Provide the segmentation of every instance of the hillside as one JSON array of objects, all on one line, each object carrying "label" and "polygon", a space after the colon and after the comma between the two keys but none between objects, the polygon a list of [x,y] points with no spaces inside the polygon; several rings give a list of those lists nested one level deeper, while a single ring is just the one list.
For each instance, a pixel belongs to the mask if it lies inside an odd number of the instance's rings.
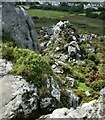
[{"label": "hillside", "polygon": [[79,118],[86,119],[90,118],[93,119],[100,118],[105,119],[105,46],[105,37],[103,34],[103,20],[95,19],[84,16],[84,14],[73,14],[66,12],[30,9],[28,13],[20,6],[14,3],[2,3],[3,16],[2,23],[3,27],[2,28],[2,44],[0,44],[0,48],[3,56],[0,56],[0,88],[3,88],[0,92],[0,100],[2,104],[0,104],[0,120],[30,120],[52,118]]},{"label": "hillside", "polygon": [[[79,35],[77,31],[76,31],[74,27],[69,27],[72,26],[68,21],[64,21],[64,23],[61,21],[54,26],[54,28],[43,28],[40,32],[39,37],[41,49],[41,53],[45,59],[49,62],[53,69],[63,81],[62,81],[66,87],[67,88],[73,89],[73,91],[81,97],[81,99],[80,103],[86,102],[87,101],[98,97],[98,93],[105,85],[104,78],[105,80],[105,75],[103,70],[104,68],[104,47],[103,48],[102,44],[104,45],[105,43],[104,38],[102,38],[104,40],[100,41],[101,37],[95,36],[95,34],[89,35],[85,34],[83,35]],[[85,98],[85,93],[86,91],[90,91],[91,92],[91,96]],[[62,25],[66,26],[68,27],[63,28]],[[54,33],[52,32],[54,29]],[[98,40],[98,45],[97,43]],[[60,29],[61,27],[61,31]]]}]

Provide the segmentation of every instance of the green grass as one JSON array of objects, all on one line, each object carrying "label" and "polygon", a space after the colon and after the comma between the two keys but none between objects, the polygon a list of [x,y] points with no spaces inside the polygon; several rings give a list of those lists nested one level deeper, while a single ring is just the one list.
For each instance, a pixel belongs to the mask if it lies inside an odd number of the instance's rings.
[{"label": "green grass", "polygon": [[38,16],[40,18],[46,17],[51,18],[58,18],[59,17],[60,18],[65,17],[69,15],[69,13],[65,12],[54,11],[48,10],[41,10],[37,9],[39,10],[35,9],[32,9],[28,10],[29,15],[33,17],[34,16]]},{"label": "green grass", "polygon": [[82,32],[86,31],[86,32],[99,34],[103,34],[103,20],[96,19],[87,17],[82,15],[74,15],[76,16],[71,16],[71,17],[67,19],[73,24]]},{"label": "green grass", "polygon": [[101,20],[87,17],[83,14],[73,14],[66,12],[54,11],[48,10],[31,9],[27,10],[30,16],[32,17],[36,16],[40,18],[36,20],[34,20],[36,28],[41,28],[41,27],[46,25],[47,27],[51,27],[52,25],[57,23],[58,21],[63,20],[69,20],[71,24],[73,24],[76,28],[77,26],[78,31],[82,33],[90,33],[103,34],[103,22],[105,21]]},{"label": "green grass", "polygon": [[84,84],[86,83],[79,82],[78,81],[79,87],[78,85],[78,90],[89,91],[91,89]]}]

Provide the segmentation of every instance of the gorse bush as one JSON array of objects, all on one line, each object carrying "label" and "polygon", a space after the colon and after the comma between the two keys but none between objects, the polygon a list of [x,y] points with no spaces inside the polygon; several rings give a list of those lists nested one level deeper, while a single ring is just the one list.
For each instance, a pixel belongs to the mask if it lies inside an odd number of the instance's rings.
[{"label": "gorse bush", "polygon": [[50,66],[42,57],[36,54],[34,54],[36,53],[27,49],[23,49],[15,47],[15,48],[5,45],[4,44],[3,51],[3,58],[8,59],[6,60],[11,60],[13,63],[13,68],[11,72],[12,74],[16,75],[20,75],[24,77],[28,82],[33,83],[37,85],[40,85],[40,83],[43,78],[43,76],[47,75],[47,77],[53,76],[54,78],[55,76],[55,75]]}]

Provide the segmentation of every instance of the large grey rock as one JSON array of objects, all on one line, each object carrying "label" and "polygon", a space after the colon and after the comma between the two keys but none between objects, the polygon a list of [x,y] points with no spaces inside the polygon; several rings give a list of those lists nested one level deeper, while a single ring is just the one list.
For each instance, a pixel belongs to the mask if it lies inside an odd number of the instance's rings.
[{"label": "large grey rock", "polygon": [[77,108],[76,110],[72,108],[71,109],[63,108],[54,110],[53,113],[48,116],[48,118],[61,118],[65,119],[66,118],[75,118],[82,119],[89,118],[94,119],[92,118],[96,119],[99,118],[103,120],[105,119],[105,115],[103,116],[104,115],[100,115],[100,109],[102,109],[100,105],[99,101],[95,100],[93,101],[92,101],[88,103],[83,104],[82,106]]},{"label": "large grey rock", "polygon": [[24,119],[30,117],[33,111],[37,110],[38,106],[37,104],[38,102],[37,88],[33,85],[28,84],[24,79],[20,79],[19,77],[16,78],[15,76],[11,75],[7,75],[1,78],[0,79],[0,88],[2,88],[2,91],[0,91],[0,120],[3,120],[4,118],[8,120],[13,119],[17,120],[20,119]]},{"label": "large grey rock", "polygon": [[57,83],[54,79],[55,78],[51,77],[49,78],[43,82],[43,85],[39,88],[40,90],[40,94],[39,95],[41,99],[40,100],[40,106],[41,112],[45,114],[50,112],[57,108],[58,106],[59,101],[60,103],[60,95],[61,97],[60,89]]},{"label": "large grey rock", "polygon": [[[50,118],[65,118],[63,117],[65,116],[69,113],[69,109],[65,108],[60,108],[62,109],[57,109],[53,111],[53,112],[50,116]],[[58,117],[58,116],[59,116],[60,117]]]},{"label": "large grey rock", "polygon": [[3,2],[5,3],[2,3],[2,26],[3,34],[6,35],[10,36],[15,42],[18,46],[23,48],[27,48],[31,50],[36,50],[37,52],[38,48],[38,43],[35,30],[33,21],[32,20],[25,10],[21,7],[18,7],[14,4],[16,3],[9,2],[11,3],[7,2]]},{"label": "large grey rock", "polygon": [[[3,59],[0,59],[0,100],[0,120],[4,120],[4,118],[7,120],[19,120],[23,119],[25,120],[32,119],[39,117],[39,115],[51,113],[51,112],[59,107],[64,106],[66,101],[67,105],[66,107],[70,108],[71,107],[77,107],[77,98],[72,91],[68,90],[61,90],[60,86],[58,83],[58,81],[51,76],[47,78],[43,78],[39,87],[29,83],[24,79],[23,80],[22,76],[15,76],[7,73],[12,69],[12,63],[7,61]],[[66,94],[66,98],[65,96]]]}]

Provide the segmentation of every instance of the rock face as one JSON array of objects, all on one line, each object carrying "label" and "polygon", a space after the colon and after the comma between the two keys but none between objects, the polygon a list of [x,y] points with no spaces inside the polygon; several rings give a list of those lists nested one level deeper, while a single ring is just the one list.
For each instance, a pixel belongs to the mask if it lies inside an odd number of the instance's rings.
[{"label": "rock face", "polygon": [[75,109],[71,108],[72,109],[63,108],[54,110],[53,113],[47,116],[43,116],[45,117],[50,118],[65,118],[63,119],[68,118],[77,118],[84,119],[89,118],[94,119],[92,118],[96,119],[99,118],[103,120],[105,119],[105,103],[103,102],[103,98],[105,98],[104,94],[105,90],[105,87],[102,91],[101,89],[101,95],[99,99],[97,100],[90,101],[89,103],[85,103],[81,106],[80,106]]},{"label": "rock face", "polygon": [[42,84],[41,87],[39,89],[40,105],[40,112],[44,114],[49,113],[54,110],[54,109],[58,107],[60,100],[61,92],[60,94],[60,89],[57,83],[54,79],[55,78],[51,77],[49,78],[43,82],[43,86]]},{"label": "rock face", "polygon": [[[63,98],[65,102],[65,106],[60,108],[53,111],[53,113],[46,116],[46,115],[40,118],[51,118],[49,119],[58,118],[64,118],[62,119],[69,118],[77,118],[81,119],[94,118],[94,119],[99,118],[105,119],[105,89],[101,90],[99,98],[94,98],[94,96],[92,96],[91,89],[89,91],[89,89],[85,91],[81,85],[80,89],[82,90],[77,89],[77,95],[80,91],[80,93],[78,96],[82,96],[80,95],[85,94],[81,97],[80,97],[80,101],[79,102],[82,101],[81,99],[83,96],[83,99],[90,100],[87,98],[92,98],[90,102],[84,104],[78,107],[78,101],[79,98],[74,95],[70,94],[72,93],[66,84],[73,88],[79,88],[77,84],[80,82],[85,83],[83,82],[84,80],[84,74],[80,74],[78,73],[83,73],[84,70],[80,72],[79,72],[81,68],[87,69],[89,67],[85,68],[84,65],[86,64],[88,64],[84,62],[84,59],[88,59],[90,63],[92,61],[94,64],[94,60],[88,58],[88,56],[89,55],[91,55],[91,51],[95,56],[95,48],[93,47],[92,40],[95,40],[92,38],[96,38],[96,36],[94,35],[79,35],[73,27],[68,21],[60,21],[54,26],[51,27],[53,28],[44,28],[40,31],[42,50],[43,56],[49,56],[49,61],[55,73],[62,78],[62,89],[64,84],[65,87],[68,88],[63,90],[70,95],[69,99],[71,102],[71,104],[67,104],[69,103],[65,100],[68,100],[68,95],[66,96],[63,95],[62,100]],[[88,53],[89,54],[85,56],[85,55],[88,51]],[[82,67],[79,67],[79,65],[83,65]],[[86,71],[86,75],[88,72],[90,71]],[[83,81],[79,81],[79,79],[83,80]],[[71,65],[68,67],[69,63]],[[89,81],[86,79],[85,79],[85,80]],[[62,76],[65,75],[64,77]],[[85,87],[86,88],[87,84]],[[83,92],[81,92],[82,91],[83,89]],[[69,68],[70,66],[70,70]]]},{"label": "rock face", "polygon": [[[68,109],[69,108],[72,107],[77,107],[76,104],[78,102],[78,98],[75,96],[73,92],[65,89],[63,93],[63,91],[59,86],[58,82],[51,76],[51,77],[43,79],[41,84],[40,87],[37,86],[33,84],[28,83],[27,81],[20,76],[15,76],[7,73],[12,69],[12,65],[13,66],[11,62],[7,62],[6,60],[2,59],[0,59],[0,120],[5,120],[3,119],[10,120],[26,120],[31,119],[33,120],[43,114],[47,114],[50,113],[59,107],[64,106],[66,101]],[[66,94],[66,98],[65,96],[64,94]]]},{"label": "rock face", "polygon": [[12,64],[9,62],[6,63],[6,61],[1,59],[0,60],[0,90],[0,120],[4,119],[8,120],[13,119],[23,119],[28,118],[31,113],[32,115],[32,111],[34,111],[38,109],[38,101],[37,88],[33,85],[31,85],[25,81],[22,77],[18,76],[17,77],[12,75],[7,75],[8,71],[10,71],[12,68]]},{"label": "rock face", "polygon": [[27,48],[31,50],[36,50],[37,52],[38,48],[38,42],[36,36],[34,25],[33,21],[32,20],[28,15],[25,10],[21,7],[17,7],[14,3],[13,3],[6,2],[2,3],[2,26],[3,34],[6,35],[10,36],[13,39],[17,46],[24,48]]},{"label": "rock face", "polygon": [[0,86],[2,86],[2,99],[0,101],[3,103],[0,106],[0,117],[1,117],[0,119],[6,118],[7,119],[14,119],[12,118],[17,119],[28,118],[29,116],[32,112],[34,109],[34,111],[37,110],[38,106],[37,105],[38,98],[37,94],[37,90],[33,85],[29,85],[24,79],[17,77],[17,78],[11,75],[7,75],[2,78],[0,78]]}]

